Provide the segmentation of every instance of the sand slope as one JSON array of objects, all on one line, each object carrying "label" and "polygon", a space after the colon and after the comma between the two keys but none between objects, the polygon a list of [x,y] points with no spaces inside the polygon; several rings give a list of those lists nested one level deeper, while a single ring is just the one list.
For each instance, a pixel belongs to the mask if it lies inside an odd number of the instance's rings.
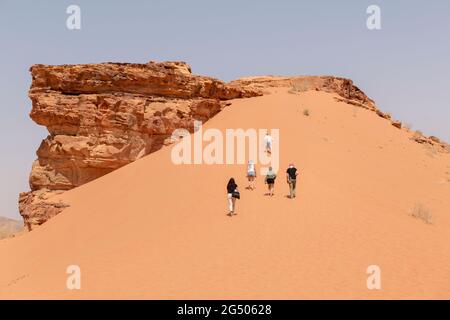
[{"label": "sand slope", "polygon": [[[398,129],[372,112],[335,101],[334,95],[318,92],[290,94],[282,87],[270,95],[235,101],[206,124],[204,128],[280,128],[281,171],[273,198],[264,197],[265,188],[260,177],[255,191],[245,190],[245,165],[173,165],[170,160],[170,146],[97,180],[65,193],[60,197],[71,205],[61,214],[29,234],[0,242],[0,298],[356,298],[450,298],[450,154],[435,153],[409,139],[411,133]],[[238,203],[238,216],[227,217],[225,186],[230,176],[235,176],[243,197]],[[290,161],[295,162],[301,173],[297,200],[285,198],[288,191],[283,172]],[[82,291],[66,290],[66,266],[78,264],[82,271]],[[366,267],[376,264],[382,268],[382,291],[369,291],[366,286]],[[410,216],[409,211],[419,202],[433,214],[434,223],[430,225]],[[303,116],[303,108],[309,108],[310,117]]]}]

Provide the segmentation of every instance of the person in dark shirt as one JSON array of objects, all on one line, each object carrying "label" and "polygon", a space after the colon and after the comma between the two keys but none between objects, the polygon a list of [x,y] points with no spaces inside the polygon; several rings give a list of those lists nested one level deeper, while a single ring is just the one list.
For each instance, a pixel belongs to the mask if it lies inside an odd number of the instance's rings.
[{"label": "person in dark shirt", "polygon": [[237,196],[238,191],[238,187],[236,183],[235,182],[234,178],[230,178],[230,179],[227,185],[227,197],[229,208],[229,214],[227,215],[232,216],[234,213],[235,215],[235,204]]},{"label": "person in dark shirt", "polygon": [[294,164],[291,163],[288,168],[286,172],[287,184],[288,182],[290,192],[289,197],[290,198],[292,199],[296,197],[296,181],[298,173],[298,171],[295,167]]}]

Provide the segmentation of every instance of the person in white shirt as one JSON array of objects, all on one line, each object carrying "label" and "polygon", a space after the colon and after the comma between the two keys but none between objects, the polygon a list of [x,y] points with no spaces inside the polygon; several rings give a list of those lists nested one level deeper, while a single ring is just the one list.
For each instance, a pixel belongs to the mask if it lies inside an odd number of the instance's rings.
[{"label": "person in white shirt", "polygon": [[271,154],[272,150],[273,139],[269,133],[270,132],[267,132],[265,137],[264,138],[265,151],[269,154]]},{"label": "person in white shirt", "polygon": [[254,160],[249,160],[248,162],[247,171],[247,175],[249,183],[247,189],[252,190],[256,189],[255,188],[256,171],[256,167],[254,162],[252,161]]}]

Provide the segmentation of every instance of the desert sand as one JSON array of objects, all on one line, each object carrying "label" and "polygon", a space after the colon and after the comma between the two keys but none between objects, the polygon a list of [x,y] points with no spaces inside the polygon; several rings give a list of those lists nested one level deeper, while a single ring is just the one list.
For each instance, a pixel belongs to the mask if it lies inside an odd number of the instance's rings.
[{"label": "desert sand", "polygon": [[[436,152],[411,140],[412,132],[398,129],[373,112],[337,101],[333,94],[312,91],[296,94],[288,93],[288,88],[277,88],[269,95],[237,100],[205,124],[204,128],[270,128],[280,128],[280,169],[273,198],[267,197],[262,177],[258,177],[256,191],[246,190],[245,165],[173,165],[170,158],[172,146],[166,147],[107,175],[58,196],[71,206],[32,232],[0,242],[0,299],[28,298],[91,299],[96,298],[181,299],[399,299],[450,298],[450,154]],[[243,198],[237,202],[237,216],[227,217],[226,183],[232,175],[237,181]],[[300,171],[296,200],[288,199],[284,173],[289,162],[294,162]],[[368,290],[366,268],[376,264],[381,267],[382,290]],[[80,265],[82,290],[67,290],[67,265]],[[429,224],[411,215],[411,210],[418,204],[425,206],[433,217]],[[309,110],[310,116],[303,115],[304,108]]]}]

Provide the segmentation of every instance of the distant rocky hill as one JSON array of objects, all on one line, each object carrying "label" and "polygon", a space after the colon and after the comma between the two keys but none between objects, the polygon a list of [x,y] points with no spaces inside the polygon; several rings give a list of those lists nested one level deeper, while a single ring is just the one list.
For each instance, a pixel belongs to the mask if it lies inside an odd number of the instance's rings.
[{"label": "distant rocky hill", "polygon": [[0,239],[6,238],[7,237],[22,230],[24,224],[20,221],[15,220],[3,217],[0,217]]}]

